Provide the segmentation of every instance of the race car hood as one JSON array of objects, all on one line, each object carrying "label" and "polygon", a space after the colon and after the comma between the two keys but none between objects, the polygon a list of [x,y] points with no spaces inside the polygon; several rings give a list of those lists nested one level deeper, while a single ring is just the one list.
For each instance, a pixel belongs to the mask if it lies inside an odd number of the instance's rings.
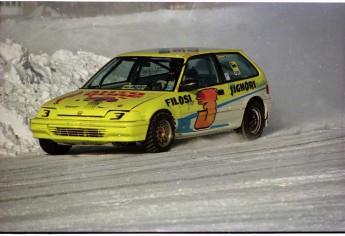
[{"label": "race car hood", "polygon": [[56,98],[43,105],[45,107],[56,108],[57,115],[70,116],[81,116],[104,117],[109,110],[113,110],[130,111],[135,107],[145,102],[165,94],[165,92],[144,91],[122,90],[100,90],[82,89],[75,91]]}]

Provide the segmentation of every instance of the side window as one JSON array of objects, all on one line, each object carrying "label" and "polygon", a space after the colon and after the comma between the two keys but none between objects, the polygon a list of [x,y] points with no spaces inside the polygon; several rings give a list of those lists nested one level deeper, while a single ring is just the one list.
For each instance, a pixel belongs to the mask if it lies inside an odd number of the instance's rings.
[{"label": "side window", "polygon": [[200,57],[195,57],[189,60],[186,65],[185,72],[182,82],[183,83],[187,82],[189,80],[197,80],[200,88],[214,85],[219,84],[220,81],[216,71],[215,65],[213,60],[211,56],[204,56]]},{"label": "side window", "polygon": [[226,81],[241,79],[258,76],[258,72],[255,68],[246,58],[241,55],[237,53],[232,53],[230,54],[219,54],[218,53],[217,58],[222,68]]}]

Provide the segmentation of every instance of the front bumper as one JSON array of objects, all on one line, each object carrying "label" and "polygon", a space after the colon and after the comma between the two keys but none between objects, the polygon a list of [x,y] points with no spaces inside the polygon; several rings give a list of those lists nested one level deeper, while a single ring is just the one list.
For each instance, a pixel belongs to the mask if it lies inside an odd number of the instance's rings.
[{"label": "front bumper", "polygon": [[71,144],[104,144],[116,142],[132,142],[143,141],[146,139],[146,135],[150,121],[115,121],[93,120],[71,120],[61,119],[39,118],[35,118],[31,119],[30,126],[34,138],[43,139],[48,139],[58,143]]}]

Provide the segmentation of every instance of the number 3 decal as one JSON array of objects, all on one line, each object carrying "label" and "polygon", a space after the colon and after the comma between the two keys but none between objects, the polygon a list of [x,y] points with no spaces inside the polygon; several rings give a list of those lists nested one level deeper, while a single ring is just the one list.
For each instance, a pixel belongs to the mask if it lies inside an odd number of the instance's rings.
[{"label": "number 3 decal", "polygon": [[217,96],[217,89],[213,88],[199,91],[197,95],[198,104],[203,106],[204,110],[198,111],[198,115],[194,126],[195,129],[205,129],[210,127],[214,121],[216,116],[217,110],[217,102],[216,104]]}]

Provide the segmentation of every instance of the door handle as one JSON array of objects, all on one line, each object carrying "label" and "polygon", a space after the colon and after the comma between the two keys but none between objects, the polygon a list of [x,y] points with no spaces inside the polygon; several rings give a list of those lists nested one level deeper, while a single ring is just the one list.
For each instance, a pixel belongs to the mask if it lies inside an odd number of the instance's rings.
[{"label": "door handle", "polygon": [[225,94],[223,89],[219,89],[218,91],[217,89],[217,94],[220,95],[224,95]]}]

